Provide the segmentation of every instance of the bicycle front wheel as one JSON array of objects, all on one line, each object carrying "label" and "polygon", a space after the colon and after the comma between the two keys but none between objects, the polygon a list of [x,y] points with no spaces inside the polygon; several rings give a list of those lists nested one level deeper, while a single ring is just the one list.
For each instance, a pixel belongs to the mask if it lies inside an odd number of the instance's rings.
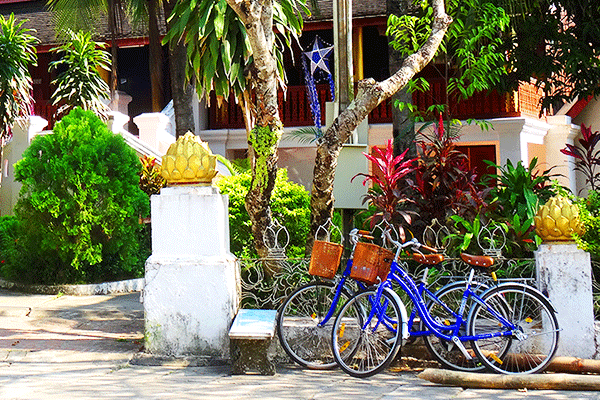
[{"label": "bicycle front wheel", "polygon": [[[483,297],[485,304],[476,304],[472,309],[469,315],[468,331],[470,335],[477,336],[491,334],[502,334],[502,336],[478,339],[472,342],[473,349],[485,365],[492,371],[507,374],[523,374],[541,372],[546,368],[557,350],[559,334],[558,322],[554,311],[548,299],[535,289],[523,284],[510,283],[501,285],[486,292]],[[515,325],[515,329],[511,329],[501,324],[498,318],[489,310],[492,309]]]},{"label": "bicycle front wheel", "polygon": [[[280,308],[277,319],[278,333],[281,345],[290,358],[301,366],[311,369],[331,369],[337,366],[332,354],[331,345],[331,332],[336,312],[351,296],[347,290],[343,288],[337,303],[333,304],[336,288],[335,284],[328,282],[312,282],[297,289],[286,299]],[[324,319],[332,306],[334,307],[332,316],[326,321]]]},{"label": "bicycle front wheel", "polygon": [[369,377],[385,369],[395,357],[401,345],[402,317],[400,307],[394,298],[386,292],[376,301],[376,290],[367,290],[356,295],[347,302],[336,318],[332,333],[333,353],[336,361],[345,372],[354,377]]},{"label": "bicycle front wheel", "polygon": [[[434,333],[423,337],[426,346],[432,354],[444,367],[455,370],[466,372],[476,372],[484,370],[485,366],[478,358],[468,342],[463,342],[467,351],[472,358],[469,360],[453,342],[445,340],[434,335]],[[463,297],[466,286],[466,281],[460,281],[446,285],[434,293],[437,299],[433,299],[428,302],[426,306],[432,318],[442,324],[449,325],[455,325],[457,321],[456,314],[459,310]],[[474,283],[472,289],[477,293],[483,292],[489,288],[485,283]],[[465,320],[459,331],[461,336],[466,334],[467,321]],[[474,302],[470,297],[465,309],[468,310]],[[427,328],[422,320],[419,329],[424,332]],[[442,333],[450,335],[450,331]]]}]

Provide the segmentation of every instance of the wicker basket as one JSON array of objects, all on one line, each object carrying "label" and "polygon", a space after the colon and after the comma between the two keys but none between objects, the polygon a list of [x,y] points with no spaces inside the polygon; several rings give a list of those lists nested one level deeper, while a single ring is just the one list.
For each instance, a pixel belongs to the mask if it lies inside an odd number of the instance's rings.
[{"label": "wicker basket", "polygon": [[314,275],[328,279],[333,279],[338,269],[342,254],[343,248],[341,244],[318,240],[314,242],[312,250],[309,268],[309,274]]},{"label": "wicker basket", "polygon": [[382,282],[385,280],[390,270],[391,264],[394,258],[394,253],[377,245],[368,243],[358,243],[355,248],[350,277],[370,285],[377,283],[378,276]]}]

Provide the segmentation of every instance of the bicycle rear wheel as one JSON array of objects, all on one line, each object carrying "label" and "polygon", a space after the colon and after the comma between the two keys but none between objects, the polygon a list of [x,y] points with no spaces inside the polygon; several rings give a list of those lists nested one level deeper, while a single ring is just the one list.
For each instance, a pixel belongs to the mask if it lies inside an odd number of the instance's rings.
[{"label": "bicycle rear wheel", "polygon": [[[467,372],[476,372],[484,370],[485,366],[479,359],[468,342],[462,342],[472,359],[467,359],[460,349],[452,342],[438,337],[433,334],[423,337],[426,346],[434,357],[445,367],[450,369]],[[465,281],[450,283],[438,290],[435,294],[439,302],[432,299],[428,302],[426,306],[432,318],[442,324],[453,325],[456,323],[456,313],[459,309],[462,301],[466,285]],[[483,292],[489,288],[485,283],[473,283],[472,289],[477,293]],[[466,331],[467,321],[465,320],[459,332],[460,335],[465,335]],[[470,297],[466,306],[465,310],[467,310],[473,305],[473,301]],[[420,330],[423,331],[427,329],[423,321],[420,322]],[[450,332],[442,332],[446,334],[450,334]],[[448,309],[444,308],[443,303]]]},{"label": "bicycle rear wheel", "polygon": [[473,349],[487,367],[492,371],[507,374],[522,374],[540,372],[544,370],[551,360],[557,350],[559,333],[557,318],[549,300],[536,290],[524,284],[508,283],[489,290],[484,294],[483,299],[487,305],[515,325],[517,329],[511,330],[501,325],[498,319],[484,306],[478,303],[472,309],[469,315],[468,332],[472,335],[480,335],[502,333],[506,335],[476,340],[472,342]]},{"label": "bicycle rear wheel", "polygon": [[330,282],[312,282],[297,289],[286,299],[280,308],[277,318],[279,340],[284,350],[293,361],[304,367],[311,369],[331,369],[337,366],[332,354],[331,345],[331,332],[336,312],[352,295],[343,287],[333,315],[325,324],[321,325],[333,302],[337,286]]},{"label": "bicycle rear wheel", "polygon": [[343,307],[335,321],[332,334],[333,353],[336,361],[345,372],[354,377],[369,377],[385,369],[395,357],[401,345],[402,315],[399,306],[394,298],[385,291],[379,301],[375,303],[376,290],[367,290],[356,295]]}]

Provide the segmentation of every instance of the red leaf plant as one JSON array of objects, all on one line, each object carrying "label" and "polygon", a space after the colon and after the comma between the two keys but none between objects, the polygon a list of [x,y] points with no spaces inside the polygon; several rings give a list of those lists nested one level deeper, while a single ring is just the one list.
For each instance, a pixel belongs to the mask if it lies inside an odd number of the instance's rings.
[{"label": "red leaf plant", "polygon": [[596,146],[600,140],[600,132],[597,131],[592,133],[591,126],[587,127],[582,123],[581,130],[582,138],[578,139],[579,144],[577,145],[566,144],[566,147],[560,150],[563,154],[576,158],[575,165],[576,163],[575,170],[580,171],[585,177],[587,182],[590,186],[590,190],[597,190],[600,186],[600,174],[596,173],[596,166],[600,165],[600,160],[599,155],[600,149],[596,149]]},{"label": "red leaf plant", "polygon": [[403,190],[408,186],[402,184],[407,176],[414,171],[416,159],[405,159],[408,149],[399,155],[394,156],[392,140],[389,140],[384,151],[374,146],[374,155],[363,153],[373,165],[373,174],[360,173],[354,176],[352,180],[358,176],[364,176],[363,185],[373,184],[364,197],[363,204],[367,202],[375,208],[375,213],[368,218],[372,226],[383,220],[398,226],[401,236],[405,237],[402,226],[406,224],[411,225],[413,212],[401,209],[404,202],[410,201]]}]

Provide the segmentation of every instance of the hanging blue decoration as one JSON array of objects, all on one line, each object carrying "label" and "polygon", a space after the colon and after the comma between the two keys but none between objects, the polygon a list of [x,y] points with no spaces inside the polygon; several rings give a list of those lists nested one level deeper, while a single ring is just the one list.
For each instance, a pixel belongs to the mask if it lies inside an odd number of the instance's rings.
[{"label": "hanging blue decoration", "polygon": [[333,50],[333,46],[328,45],[316,36],[310,51],[304,52],[302,59],[305,78],[305,83],[307,90],[307,95],[315,125],[320,135],[321,131],[321,109],[315,82],[317,80],[321,80],[326,77],[329,83],[332,97],[334,97],[335,90],[334,83],[329,64],[329,55]]}]

